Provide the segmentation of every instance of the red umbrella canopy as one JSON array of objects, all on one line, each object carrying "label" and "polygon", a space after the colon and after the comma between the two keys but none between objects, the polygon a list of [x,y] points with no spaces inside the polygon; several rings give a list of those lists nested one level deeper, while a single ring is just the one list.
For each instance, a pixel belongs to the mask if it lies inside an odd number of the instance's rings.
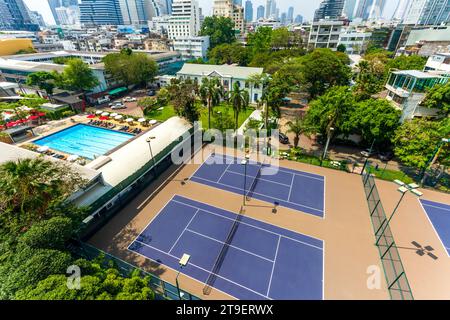
[{"label": "red umbrella canopy", "polygon": [[39,112],[38,115],[39,117],[43,117],[46,116],[46,113],[42,112]]},{"label": "red umbrella canopy", "polygon": [[90,114],[86,117],[90,119],[95,118],[95,115],[94,114]]},{"label": "red umbrella canopy", "polygon": [[35,120],[39,118],[40,117],[35,115],[31,115],[27,118],[30,120]]},{"label": "red umbrella canopy", "polygon": [[108,120],[109,118],[105,116],[102,116],[98,119],[103,120]]},{"label": "red umbrella canopy", "polygon": [[12,127],[18,124],[14,121],[15,122],[9,122],[5,125],[8,127]]}]

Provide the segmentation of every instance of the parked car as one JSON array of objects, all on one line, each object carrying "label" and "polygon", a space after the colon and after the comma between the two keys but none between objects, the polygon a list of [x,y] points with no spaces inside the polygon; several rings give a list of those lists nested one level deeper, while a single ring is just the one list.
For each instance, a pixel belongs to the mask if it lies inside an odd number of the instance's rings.
[{"label": "parked car", "polygon": [[127,108],[123,103],[119,102],[115,103],[112,107],[111,105],[111,109],[123,109]]},{"label": "parked car", "polygon": [[137,99],[133,97],[129,97],[130,96],[123,98],[123,100],[121,101],[126,102],[133,102],[137,101]]},{"label": "parked car", "polygon": [[97,99],[97,104],[100,104],[98,105],[108,102],[110,102],[110,100],[109,96],[105,96]]},{"label": "parked car", "polygon": [[155,90],[149,90],[147,93],[148,96],[155,96],[156,94]]},{"label": "parked car", "polygon": [[379,159],[383,161],[387,161],[391,160],[394,156],[394,153],[391,151],[387,151],[385,152],[380,152],[378,156],[379,156]]},{"label": "parked car", "polygon": [[284,134],[280,132],[279,135],[279,139],[280,143],[285,144],[289,144],[289,138]]},{"label": "parked car", "polygon": [[360,154],[365,157],[367,158],[376,154],[376,151],[374,150],[366,149],[362,151],[361,150]]}]

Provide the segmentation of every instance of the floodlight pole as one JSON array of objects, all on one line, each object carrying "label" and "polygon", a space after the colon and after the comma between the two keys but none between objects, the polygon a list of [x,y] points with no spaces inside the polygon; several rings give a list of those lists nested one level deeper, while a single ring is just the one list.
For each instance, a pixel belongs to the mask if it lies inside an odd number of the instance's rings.
[{"label": "floodlight pole", "polygon": [[246,183],[247,171],[248,155],[247,156],[246,154],[245,159],[242,160],[241,163],[244,167],[244,177],[243,194],[243,206],[247,205],[246,204]]},{"label": "floodlight pole", "polygon": [[157,137],[151,136],[146,139],[147,144],[148,142],[151,157],[153,162],[153,168],[155,175],[155,179],[156,177],[156,162],[153,156],[153,154],[151,144],[151,140],[155,139]]},{"label": "floodlight pole", "polygon": [[185,255],[184,253],[179,261],[179,265],[180,267],[179,269],[175,280],[178,294],[179,300],[182,300],[180,287],[179,285],[178,278],[180,274],[182,268],[187,265],[188,262],[190,258],[190,255],[189,255],[185,253]]}]

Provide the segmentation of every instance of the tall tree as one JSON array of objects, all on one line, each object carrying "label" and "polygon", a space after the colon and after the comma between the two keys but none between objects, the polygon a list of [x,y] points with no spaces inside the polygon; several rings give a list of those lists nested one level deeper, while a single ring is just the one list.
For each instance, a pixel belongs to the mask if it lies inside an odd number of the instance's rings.
[{"label": "tall tree", "polygon": [[200,95],[205,104],[208,109],[208,128],[211,129],[211,114],[213,106],[216,106],[220,101],[223,90],[222,86],[218,78],[209,78],[205,77],[202,81],[200,88]]},{"label": "tall tree", "polygon": [[27,77],[26,82],[27,85],[36,86],[40,89],[45,91],[47,95],[47,96],[51,96],[55,87],[55,74],[49,72],[43,71],[40,71],[29,74]]},{"label": "tall tree", "polygon": [[235,119],[235,132],[238,128],[239,118],[239,113],[247,108],[249,104],[249,95],[247,90],[243,89],[241,89],[238,83],[234,83],[232,91],[230,92],[229,101],[231,104],[233,108]]},{"label": "tall tree", "polygon": [[288,128],[287,133],[293,133],[294,135],[294,147],[297,148],[299,144],[301,134],[308,131],[309,129],[305,122],[304,121],[301,117],[297,116],[293,121],[288,121],[286,124]]},{"label": "tall tree", "polygon": [[186,118],[189,122],[193,123],[199,119],[200,115],[199,111],[196,105],[196,94],[198,90],[196,83],[189,80],[182,80],[176,79],[171,81],[171,82],[167,89],[168,89],[171,103],[174,107],[176,113],[180,116]]},{"label": "tall tree", "polygon": [[220,16],[215,16],[209,17],[205,17],[205,18],[201,28],[200,35],[203,36],[210,36],[210,48],[213,48],[221,44],[230,44],[236,40],[234,31],[235,25],[231,18],[227,18]]},{"label": "tall tree", "polygon": [[73,90],[81,90],[85,91],[90,90],[96,86],[100,83],[89,66],[80,59],[70,59],[67,64],[60,76],[57,80],[58,86],[66,89]]},{"label": "tall tree", "polygon": [[445,116],[450,116],[450,81],[449,83],[436,85],[430,89],[429,89],[423,102],[422,103],[425,107],[438,109],[441,114]]}]

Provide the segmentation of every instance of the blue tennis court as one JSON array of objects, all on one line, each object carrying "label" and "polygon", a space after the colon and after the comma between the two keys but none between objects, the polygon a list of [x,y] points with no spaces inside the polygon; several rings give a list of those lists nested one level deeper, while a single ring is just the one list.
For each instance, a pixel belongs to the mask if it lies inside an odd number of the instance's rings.
[{"label": "blue tennis court", "polygon": [[128,249],[150,259],[179,271],[179,260],[185,252],[191,256],[188,265],[180,271],[186,275],[204,283],[208,281],[212,270],[217,270],[212,274],[215,278],[213,287],[239,299],[323,299],[323,261],[324,249],[322,240],[284,229],[241,215],[235,232],[219,268],[215,268],[215,262],[224,245],[231,226],[237,218],[236,214],[225,210],[176,195],[165,206],[134,241],[130,245]]},{"label": "blue tennis court", "polygon": [[[325,178],[320,175],[255,162],[251,160],[247,166],[245,193],[256,199],[268,202],[272,204],[276,202],[280,205],[288,208],[308,213],[320,217],[324,217],[324,192]],[[199,168],[193,175],[190,180],[243,195],[245,171],[244,165],[241,164],[241,159],[219,154],[215,154],[210,156]]]},{"label": "blue tennis court", "polygon": [[425,211],[434,228],[447,252],[450,256],[450,205],[431,201],[422,199],[420,199],[421,204]]}]

